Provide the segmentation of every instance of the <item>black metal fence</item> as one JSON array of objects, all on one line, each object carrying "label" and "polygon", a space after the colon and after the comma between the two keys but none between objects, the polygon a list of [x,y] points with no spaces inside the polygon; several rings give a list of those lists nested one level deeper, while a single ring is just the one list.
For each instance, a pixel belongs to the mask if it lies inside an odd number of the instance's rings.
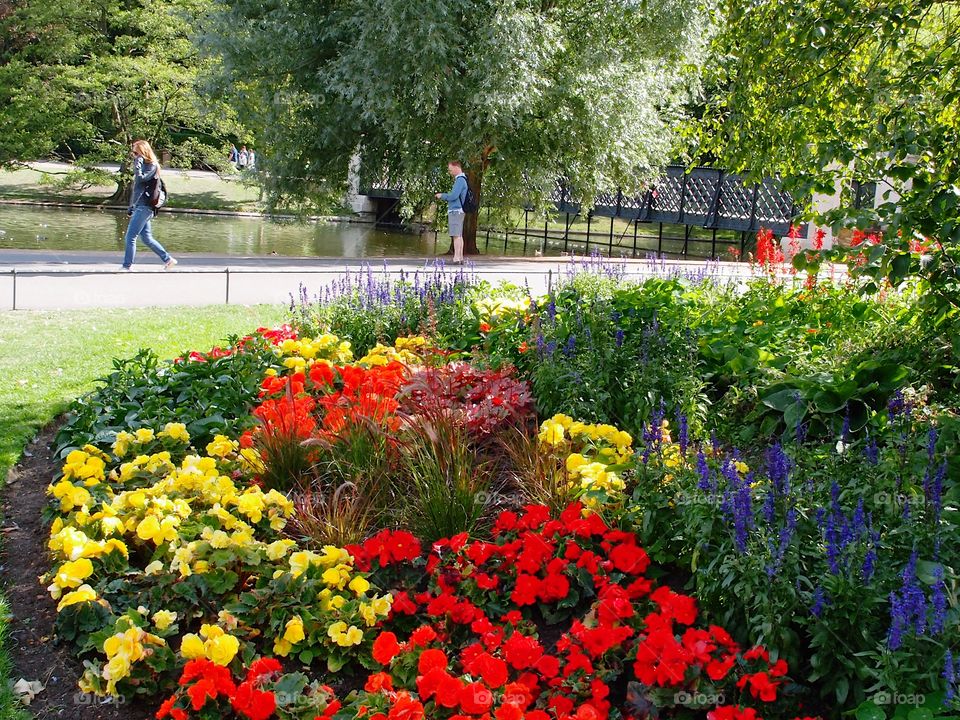
[{"label": "black metal fence", "polygon": [[[606,246],[612,255],[614,249],[631,250],[634,255],[645,249],[638,246],[638,237],[649,252],[654,246],[659,254],[672,245],[678,248],[667,253],[686,256],[691,246],[709,245],[710,249],[693,254],[717,256],[718,245],[739,245],[741,252],[745,250],[751,236],[764,227],[781,236],[788,234],[798,209],[791,195],[783,190],[775,179],[767,178],[758,183],[745,183],[739,175],[716,168],[698,167],[690,169],[677,165],[665,167],[665,173],[642,194],[629,194],[620,189],[598,193],[591,208],[585,210],[575,191],[562,179],[557,181],[549,198],[556,212],[565,215],[563,234],[552,233],[546,220],[542,229],[541,253],[547,251],[549,242],[562,243],[563,252],[581,245]],[[379,177],[361,176],[361,192],[377,200],[392,200],[395,204],[402,192],[389,178],[389,173],[382,169]],[[530,215],[533,207],[524,208],[523,228],[492,229],[506,242],[512,236],[523,236],[524,250],[531,235]],[[610,228],[598,239],[591,231],[596,218],[610,218]],[[621,220],[632,226],[632,233],[614,233],[614,220]],[[586,238],[572,227],[574,218],[586,217]],[[657,225],[656,234],[638,233],[639,225]],[[485,242],[490,243],[489,207]],[[700,230],[707,231],[709,237],[700,237]],[[673,234],[679,225],[681,235]]]}]

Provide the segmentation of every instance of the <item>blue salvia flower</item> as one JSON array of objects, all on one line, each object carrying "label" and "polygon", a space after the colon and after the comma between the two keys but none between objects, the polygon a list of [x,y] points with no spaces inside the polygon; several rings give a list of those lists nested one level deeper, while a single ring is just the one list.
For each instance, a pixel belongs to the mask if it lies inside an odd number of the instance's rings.
[{"label": "blue salvia flower", "polygon": [[942,565],[937,565],[934,574],[934,583],[931,595],[932,616],[930,626],[931,634],[938,635],[944,631],[947,610],[946,589],[944,582],[944,573]]},{"label": "blue salvia flower", "polygon": [[891,398],[887,406],[887,414],[889,422],[893,422],[899,414],[903,412],[905,405],[903,393],[898,389]]},{"label": "blue salvia flower", "polygon": [[795,434],[796,440],[798,444],[802,444],[805,442],[809,428],[809,424],[802,422],[797,425],[795,430]]},{"label": "blue salvia flower", "polygon": [[545,352],[548,357],[552,358],[557,349],[557,345],[556,341],[552,340],[546,344]]},{"label": "blue salvia flower", "polygon": [[826,520],[824,532],[824,539],[826,546],[826,553],[829,570],[831,574],[838,575],[840,571],[839,559],[842,548],[840,534],[836,527],[836,518],[834,514],[829,514]]},{"label": "blue salvia flower", "polygon": [[822,587],[818,586],[814,589],[813,596],[813,603],[810,608],[810,611],[815,617],[820,618],[826,606],[829,605],[829,601]]},{"label": "blue salvia flower", "polygon": [[571,333],[568,338],[563,351],[564,355],[569,358],[574,354],[576,341],[575,336]]},{"label": "blue salvia flower", "polygon": [[555,324],[557,313],[557,309],[555,299],[551,294],[547,309],[547,314],[551,324]]},{"label": "blue salvia flower", "polygon": [[767,452],[767,458],[768,474],[774,489],[779,495],[787,495],[790,491],[789,477],[790,469],[790,461],[779,442],[776,442]]},{"label": "blue salvia flower", "polygon": [[715,455],[719,452],[720,447],[718,437],[715,431],[711,431],[711,444],[713,451]]},{"label": "blue salvia flower", "polygon": [[617,348],[621,348],[624,342],[625,334],[623,328],[617,328],[615,335],[615,342]]},{"label": "blue salvia flower", "polygon": [[879,462],[879,449],[874,438],[869,436],[868,437],[868,441],[864,451],[867,459],[870,464],[876,466]]},{"label": "blue salvia flower", "polygon": [[824,526],[824,522],[827,515],[826,508],[818,507],[815,516],[816,522],[818,527],[822,533]]},{"label": "blue salvia flower", "polygon": [[546,348],[545,339],[543,333],[539,333],[536,339],[536,343],[538,354],[542,357],[545,353],[545,346]]},{"label": "blue salvia flower", "polygon": [[685,456],[689,443],[689,427],[688,420],[685,414],[681,413],[678,419],[678,442],[681,454]]},{"label": "blue salvia flower", "polygon": [[733,498],[733,515],[735,542],[738,549],[742,554],[746,552],[748,532],[754,525],[751,487],[753,476],[751,472],[735,491]]},{"label": "blue salvia flower", "polygon": [[845,415],[842,426],[840,436],[841,441],[845,443],[848,442],[850,433],[851,424],[851,420],[849,412],[849,408]]},{"label": "blue salvia flower", "polygon": [[903,607],[899,597],[895,592],[891,592],[889,598],[891,609],[891,625],[887,639],[887,645],[890,650],[897,650],[901,646],[903,633],[905,629],[909,624],[909,620]]},{"label": "blue salvia flower", "polygon": [[874,573],[877,556],[875,546],[871,545],[866,552],[861,569],[861,576],[865,584],[869,584]]},{"label": "blue salvia flower", "polygon": [[699,478],[697,488],[703,491],[708,491],[713,489],[711,478],[712,474],[706,459],[706,457],[702,449],[699,449],[697,455],[697,470]]}]

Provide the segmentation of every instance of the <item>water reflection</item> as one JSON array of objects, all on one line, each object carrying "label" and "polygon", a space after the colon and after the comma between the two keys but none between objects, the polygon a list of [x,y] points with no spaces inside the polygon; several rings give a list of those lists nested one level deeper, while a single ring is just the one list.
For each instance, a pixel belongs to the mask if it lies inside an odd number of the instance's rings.
[{"label": "water reflection", "polygon": [[[303,257],[331,256],[347,257],[423,256],[435,254],[434,234],[430,233],[421,236],[381,230],[362,224],[329,224],[223,216],[179,215],[164,213],[154,221],[154,234],[171,253],[209,253],[239,256],[266,256],[272,254]],[[29,249],[59,251],[82,250],[122,251],[126,218],[123,212],[0,205],[0,249]]]}]

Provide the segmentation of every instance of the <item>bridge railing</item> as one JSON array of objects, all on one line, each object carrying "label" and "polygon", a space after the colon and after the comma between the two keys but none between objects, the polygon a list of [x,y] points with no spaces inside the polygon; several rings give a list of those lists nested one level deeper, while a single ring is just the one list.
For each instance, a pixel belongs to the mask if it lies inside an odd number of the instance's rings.
[{"label": "bridge railing", "polygon": [[[697,167],[690,170],[680,165],[666,166],[664,173],[647,191],[637,195],[624,193],[622,189],[601,192],[595,197],[590,214],[596,217],[620,218],[632,222],[651,222],[697,226],[709,229],[755,233],[761,228],[767,228],[779,235],[786,235],[797,214],[797,207],[791,195],[783,190],[777,180],[768,177],[759,183],[746,184],[739,175],[717,168]],[[361,174],[360,192],[371,197],[398,198],[403,191],[385,169],[378,174]],[[582,214],[583,208],[574,191],[563,179],[558,179],[549,198],[558,212],[574,215]]]}]

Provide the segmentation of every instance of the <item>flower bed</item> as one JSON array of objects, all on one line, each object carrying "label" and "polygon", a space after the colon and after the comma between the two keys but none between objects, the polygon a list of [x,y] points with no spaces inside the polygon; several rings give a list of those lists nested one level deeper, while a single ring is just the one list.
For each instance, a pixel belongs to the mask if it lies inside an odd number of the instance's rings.
[{"label": "flower bed", "polygon": [[[748,358],[760,335],[783,355],[809,343],[808,336],[784,340],[768,321],[738,320],[724,336],[717,307],[702,310],[696,330],[678,328],[698,300],[673,280],[630,286],[589,279],[541,300],[477,295],[461,277],[448,292],[367,292],[355,313],[401,298],[395,325],[416,308],[424,335],[364,337],[355,362],[350,341],[325,332],[309,338],[291,327],[259,332],[208,354],[188,353],[172,366],[122,365],[101,393],[85,400],[61,434],[64,474],[51,485],[50,591],[59,606],[57,630],[85,660],[84,691],[165,698],[159,717],[334,718],[587,718],[626,717],[790,718],[845,708],[874,714],[876,693],[914,690],[931,713],[946,711],[955,677],[957,551],[949,539],[957,524],[950,413],[909,387],[882,362],[853,365],[864,390],[804,402],[798,391],[770,383],[747,431],[715,423],[691,404],[732,368],[726,343]],[[748,370],[757,381],[780,363],[766,349]],[[770,286],[754,291],[774,304],[793,301],[791,291]],[[833,309],[838,325],[880,310]],[[444,340],[469,324],[465,343]],[[838,392],[825,375],[819,393]],[[616,383],[634,395],[615,397]],[[793,310],[776,322],[796,322]]]}]

